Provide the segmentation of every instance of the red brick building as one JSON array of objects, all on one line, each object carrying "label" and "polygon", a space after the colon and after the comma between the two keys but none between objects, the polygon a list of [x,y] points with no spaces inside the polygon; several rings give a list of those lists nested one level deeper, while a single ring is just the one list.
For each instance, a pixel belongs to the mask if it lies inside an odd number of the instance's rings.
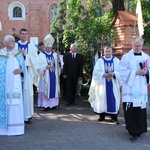
[{"label": "red brick building", "polygon": [[13,0],[1,0],[0,3],[0,19],[2,26],[2,31],[0,31],[0,40],[3,40],[3,37],[8,34],[14,35],[18,36],[20,28],[26,28],[29,32],[29,37],[38,37],[39,39],[39,41],[43,41],[43,39],[50,31],[50,25],[54,16],[57,11],[57,2],[58,4],[59,0],[29,0],[17,0],[19,1]]},{"label": "red brick building", "polygon": [[[137,18],[136,14],[132,12],[122,11],[118,11],[114,17],[113,22],[112,20],[111,28],[113,28],[114,32],[114,53],[117,57],[121,58],[122,55],[126,53],[131,49],[132,49],[132,42],[134,37],[139,36],[139,34],[137,22]],[[149,56],[150,54],[150,48],[144,46],[143,49]],[[144,25],[146,25],[145,21],[144,23],[143,21]]]}]

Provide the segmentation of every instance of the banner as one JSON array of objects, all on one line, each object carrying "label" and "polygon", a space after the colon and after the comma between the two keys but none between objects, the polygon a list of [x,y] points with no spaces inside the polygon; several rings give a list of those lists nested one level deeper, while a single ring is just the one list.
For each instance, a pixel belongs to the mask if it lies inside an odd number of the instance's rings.
[{"label": "banner", "polygon": [[137,20],[138,24],[139,36],[140,37],[142,37],[144,34],[143,19],[142,14],[141,4],[141,0],[137,0],[136,12],[138,21]]}]

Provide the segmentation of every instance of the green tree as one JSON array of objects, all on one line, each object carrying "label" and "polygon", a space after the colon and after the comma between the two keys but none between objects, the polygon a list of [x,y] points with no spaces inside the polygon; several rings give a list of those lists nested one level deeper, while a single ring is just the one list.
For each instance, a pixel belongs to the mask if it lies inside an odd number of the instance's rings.
[{"label": "green tree", "polygon": [[124,0],[110,0],[110,1],[112,4],[113,8],[113,12],[114,14],[118,11],[125,11]]},{"label": "green tree", "polygon": [[[64,27],[66,24],[66,19],[65,21],[66,16],[67,6],[67,1],[69,0],[60,0],[60,2],[58,4],[58,11],[57,15],[54,19],[51,26],[51,31],[50,31],[53,36],[55,37],[55,42],[56,40],[55,47],[56,45],[57,44],[59,44],[59,49],[63,54],[65,50],[65,47],[63,43],[62,43],[64,31]],[[59,41],[57,41],[58,39]],[[60,42],[58,43],[56,42]]]},{"label": "green tree", "polygon": [[81,17],[80,17],[83,11],[84,11],[84,7],[81,2],[81,0],[69,0],[67,4],[66,19],[65,17],[66,21],[66,25],[64,26],[64,30],[63,41],[62,41],[65,45],[65,46],[69,51],[69,48],[70,44],[75,42],[76,40],[76,30],[78,27]]},{"label": "green tree", "polygon": [[[144,21],[147,23],[150,21],[150,14],[149,16],[150,12],[150,8],[149,10],[150,2],[150,0],[144,0],[142,1],[141,2],[142,12]],[[150,23],[145,27],[144,28],[144,34],[143,39],[144,37],[144,42],[146,45],[150,45]],[[133,0],[135,1],[131,2],[131,11],[135,12],[136,10],[136,8],[137,0]]]},{"label": "green tree", "polygon": [[[59,35],[60,43],[64,44],[66,52],[67,51],[69,51],[69,47],[71,43],[77,42],[80,52],[80,53],[84,54],[85,58],[85,65],[84,67],[85,75],[88,79],[91,75],[91,67],[94,56],[96,51],[98,50],[102,50],[103,46],[106,44],[110,44],[110,40],[112,36],[112,33],[110,29],[110,25],[112,18],[113,17],[111,11],[105,12],[105,4],[108,3],[104,0],[67,0],[61,0],[59,4],[58,5],[58,14],[54,21],[53,22],[51,29],[51,33],[55,35],[56,36],[59,32]],[[84,7],[83,2],[87,3],[86,7]]]},{"label": "green tree", "polygon": [[[112,2],[112,7],[109,11],[105,11],[105,7],[108,2],[108,1],[103,0],[60,0],[59,4],[58,5],[58,13],[56,17],[53,21],[51,28],[51,33],[56,37],[59,33],[59,44],[60,50],[65,51],[65,52],[69,51],[70,44],[76,42],[79,48],[79,52],[85,55],[85,63],[84,70],[86,78],[90,78],[91,74],[91,68],[95,53],[98,50],[102,50],[104,45],[109,44],[110,44],[113,37],[112,30],[110,29],[110,25],[116,11],[120,10],[124,11],[125,9],[125,5],[130,2],[131,6],[131,11],[135,12],[136,4],[137,0],[133,1],[134,0],[110,0],[111,4]],[[143,17],[146,23],[150,21],[150,8],[149,10],[150,1],[148,0],[143,0],[142,3]],[[148,25],[145,29],[144,39],[147,44],[150,44],[150,26]],[[83,3],[86,3],[86,8],[85,6]]]},{"label": "green tree", "polygon": [[[91,69],[93,59],[96,51],[101,50],[102,50],[103,46],[107,44],[110,44],[111,34],[110,25],[112,18],[112,14],[109,12],[106,13],[103,8],[105,7],[105,5],[104,1],[100,0],[91,0],[87,2],[86,8],[83,6],[81,0],[70,0],[68,3],[67,15],[65,28],[64,29],[64,36],[63,41],[66,47],[68,47],[72,42],[76,41],[79,47],[80,53],[84,54],[85,58],[85,63],[84,70],[86,74],[87,79],[91,76]],[[102,14],[101,10],[102,12],[103,10],[103,16]]]}]

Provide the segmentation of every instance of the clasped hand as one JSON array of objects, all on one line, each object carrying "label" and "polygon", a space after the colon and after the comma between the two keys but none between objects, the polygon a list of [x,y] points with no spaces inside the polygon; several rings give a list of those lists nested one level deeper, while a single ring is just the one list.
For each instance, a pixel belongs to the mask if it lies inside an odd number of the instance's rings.
[{"label": "clasped hand", "polygon": [[136,71],[136,75],[145,75],[147,73],[147,69],[145,68],[141,69],[140,69]]},{"label": "clasped hand", "polygon": [[26,55],[26,51],[24,49],[20,49],[20,51],[25,57]]},{"label": "clasped hand", "polygon": [[114,76],[114,72],[107,72],[109,73],[104,73],[104,75],[103,75],[106,79],[110,79]]},{"label": "clasped hand", "polygon": [[48,65],[47,64],[46,69],[48,69],[52,72],[54,72],[55,68],[52,66]]},{"label": "clasped hand", "polygon": [[15,69],[13,72],[14,75],[18,75],[18,74],[22,73],[22,69]]}]

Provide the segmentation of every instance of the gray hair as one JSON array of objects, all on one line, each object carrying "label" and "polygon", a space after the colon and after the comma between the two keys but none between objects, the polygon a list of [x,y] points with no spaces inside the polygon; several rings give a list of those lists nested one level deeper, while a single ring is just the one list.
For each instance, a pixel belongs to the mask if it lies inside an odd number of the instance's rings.
[{"label": "gray hair", "polygon": [[141,42],[143,44],[144,43],[144,39],[140,37],[135,37],[137,38],[133,39],[133,43],[137,42]]},{"label": "gray hair", "polygon": [[12,39],[15,39],[14,36],[10,35],[6,35],[4,38],[4,43],[7,43],[10,39],[14,38]]},{"label": "gray hair", "polygon": [[70,48],[74,46],[78,51],[78,46],[74,43],[70,45]]}]

